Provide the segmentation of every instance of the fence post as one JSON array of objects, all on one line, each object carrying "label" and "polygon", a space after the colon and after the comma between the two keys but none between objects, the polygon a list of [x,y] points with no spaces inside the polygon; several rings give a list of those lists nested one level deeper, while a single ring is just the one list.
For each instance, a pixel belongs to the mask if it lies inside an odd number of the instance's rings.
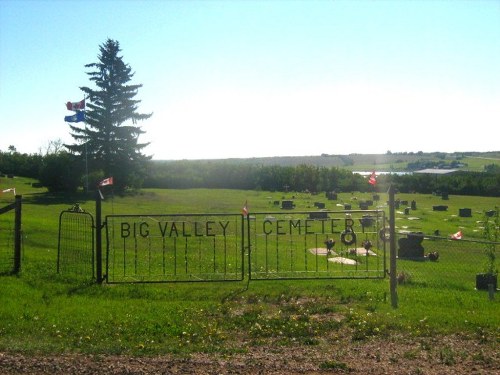
[{"label": "fence post", "polygon": [[21,267],[21,224],[22,202],[22,195],[15,195],[15,220],[14,243],[14,259],[13,274],[19,274]]},{"label": "fence post", "polygon": [[398,308],[397,282],[397,269],[396,264],[395,225],[395,189],[391,183],[388,191],[389,195],[389,228],[390,258],[390,282],[391,304],[393,308]]},{"label": "fence post", "polygon": [[103,280],[102,273],[102,235],[101,231],[102,229],[101,206],[102,197],[99,189],[96,189],[96,196],[95,200],[96,208],[96,279],[98,284],[101,284]]}]

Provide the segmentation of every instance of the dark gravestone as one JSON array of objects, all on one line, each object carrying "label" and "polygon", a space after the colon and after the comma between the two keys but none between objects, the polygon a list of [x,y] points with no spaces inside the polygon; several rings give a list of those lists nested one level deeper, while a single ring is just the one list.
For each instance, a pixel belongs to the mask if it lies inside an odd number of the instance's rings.
[{"label": "dark gravestone", "polygon": [[402,205],[406,205],[407,206],[408,205],[408,201],[407,200],[403,200],[400,202]]},{"label": "dark gravestone", "polygon": [[410,207],[406,207],[404,210],[404,214],[407,215],[409,215],[410,211]]},{"label": "dark gravestone", "polygon": [[315,201],[314,206],[320,209],[324,209],[325,207],[325,203],[320,202],[316,202]]},{"label": "dark gravestone", "polygon": [[424,238],[421,231],[416,233],[412,233],[408,234],[406,238],[404,237],[399,239],[398,242],[399,247],[398,250],[398,257],[401,258],[419,259],[424,257],[424,247],[422,246],[422,242]]},{"label": "dark gravestone", "polygon": [[442,199],[444,200],[448,200],[449,198],[448,193],[444,192],[442,194]]},{"label": "dark gravestone", "polygon": [[369,206],[366,202],[360,202],[359,204],[359,208],[362,210],[368,210]]},{"label": "dark gravestone", "polygon": [[337,200],[337,193],[333,192],[327,192],[326,195],[327,199],[330,200]]},{"label": "dark gravestone", "polygon": [[321,211],[317,212],[310,212],[309,214],[309,218],[312,219],[328,219],[328,215],[327,212]]},{"label": "dark gravestone", "polygon": [[344,209],[347,210],[351,210],[351,204],[344,204]]},{"label": "dark gravestone", "polygon": [[368,215],[365,215],[360,219],[359,220],[363,228],[366,227],[370,227],[374,225],[374,221],[373,217]]},{"label": "dark gravestone", "polygon": [[417,209],[416,202],[415,200],[412,200],[411,204],[411,208],[412,210],[416,210]]},{"label": "dark gravestone", "polygon": [[295,206],[293,202],[294,201],[288,200],[283,200],[281,203],[281,208],[284,209],[293,209]]},{"label": "dark gravestone", "polygon": [[448,207],[449,206],[443,205],[435,205],[437,206],[433,206],[433,211],[447,211]]},{"label": "dark gravestone", "polygon": [[472,217],[472,212],[470,208],[460,208],[459,211],[459,216],[462,217]]},{"label": "dark gravestone", "polygon": [[488,210],[490,211],[486,211],[485,213],[487,217],[492,217],[496,215],[496,211],[494,210]]},{"label": "dark gravestone", "polygon": [[376,195],[373,195],[373,201],[379,201],[380,200],[380,196],[378,194],[374,194]]}]

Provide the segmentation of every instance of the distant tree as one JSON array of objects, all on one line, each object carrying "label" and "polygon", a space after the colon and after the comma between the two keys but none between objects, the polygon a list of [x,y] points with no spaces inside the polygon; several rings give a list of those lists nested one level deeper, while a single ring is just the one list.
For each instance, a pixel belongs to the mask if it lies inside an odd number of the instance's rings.
[{"label": "distant tree", "polygon": [[49,154],[44,157],[39,173],[39,181],[51,192],[75,192],[80,184],[80,179],[82,172],[81,163],[76,158],[76,156],[64,151],[63,152]]},{"label": "distant tree", "polygon": [[148,119],[153,114],[141,114],[137,112],[139,101],[134,99],[143,84],[128,85],[134,74],[130,66],[124,63],[122,58],[119,54],[121,50],[118,41],[109,39],[100,47],[99,62],[84,65],[94,70],[86,73],[90,76],[90,81],[94,82],[97,88],[79,87],[86,95],[86,127],[70,126],[72,136],[78,143],[66,146],[70,151],[83,157],[87,157],[89,171],[94,172],[101,171],[106,178],[113,176],[115,186],[118,190],[122,190],[126,187],[140,187],[144,176],[145,164],[151,157],[142,154],[142,150],[150,143],[140,143],[138,137],[145,132],[137,125],[137,121]]}]

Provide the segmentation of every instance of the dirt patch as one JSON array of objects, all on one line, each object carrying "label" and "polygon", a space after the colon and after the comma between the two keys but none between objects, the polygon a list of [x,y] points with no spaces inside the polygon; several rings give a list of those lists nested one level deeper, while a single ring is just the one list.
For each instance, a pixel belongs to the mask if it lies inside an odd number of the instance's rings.
[{"label": "dirt patch", "polygon": [[242,347],[244,353],[232,354],[214,354],[198,353],[183,357],[168,355],[145,357],[69,354],[44,356],[38,355],[29,356],[15,353],[0,353],[0,374],[34,374],[39,375],[52,374],[94,374],[98,373],[115,374],[265,374],[276,375],[337,373],[362,374],[500,374],[499,353],[493,342],[486,343],[476,340],[459,336],[445,336],[437,338],[426,338],[410,339],[399,336],[382,339],[380,338],[358,342],[342,339],[328,343],[324,342],[314,345],[279,346],[272,343],[262,346]]}]

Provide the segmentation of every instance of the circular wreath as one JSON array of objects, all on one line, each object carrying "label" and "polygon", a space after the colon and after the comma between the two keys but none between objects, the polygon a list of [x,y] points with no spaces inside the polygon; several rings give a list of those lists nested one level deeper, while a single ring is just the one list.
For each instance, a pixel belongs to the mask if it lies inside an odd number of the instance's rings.
[{"label": "circular wreath", "polygon": [[[343,231],[341,234],[341,242],[345,245],[351,245],[355,243],[356,241],[356,235],[354,232],[350,231]],[[346,237],[351,239],[346,239]]]}]

